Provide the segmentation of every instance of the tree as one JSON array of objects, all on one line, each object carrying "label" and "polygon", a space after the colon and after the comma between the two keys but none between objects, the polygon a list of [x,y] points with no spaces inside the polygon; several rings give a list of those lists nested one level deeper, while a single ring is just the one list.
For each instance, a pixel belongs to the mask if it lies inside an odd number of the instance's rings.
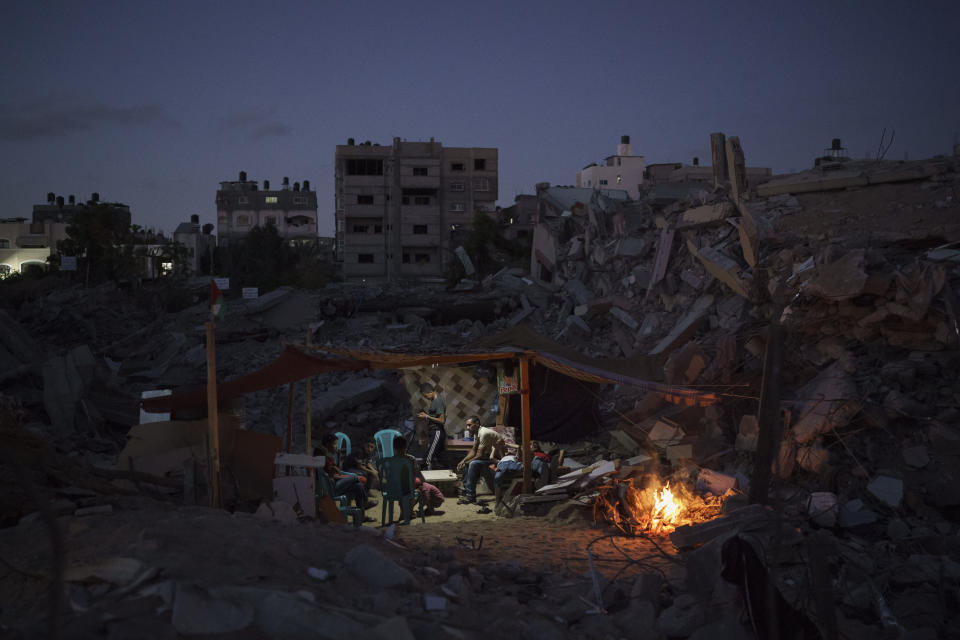
[{"label": "tree", "polygon": [[114,279],[132,272],[135,266],[129,252],[125,252],[120,248],[131,240],[131,231],[126,216],[119,214],[112,206],[102,203],[76,212],[66,229],[67,239],[57,242],[57,250],[61,255],[78,256],[78,267],[87,282]]}]

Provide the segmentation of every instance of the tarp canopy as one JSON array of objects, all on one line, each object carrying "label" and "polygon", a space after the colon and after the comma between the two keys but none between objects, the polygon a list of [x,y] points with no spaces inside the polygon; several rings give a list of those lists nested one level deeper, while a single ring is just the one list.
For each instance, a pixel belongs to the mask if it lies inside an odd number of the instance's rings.
[{"label": "tarp canopy", "polygon": [[[678,387],[662,384],[662,357],[640,356],[628,359],[599,359],[587,357],[521,325],[479,342],[469,351],[461,353],[418,354],[339,347],[312,347],[315,352],[324,351],[339,357],[331,358],[304,352],[302,347],[288,346],[276,360],[244,376],[217,385],[218,401],[222,406],[227,400],[260,390],[280,386],[332,371],[375,369],[394,369],[498,360],[524,356],[530,358],[533,364],[544,366],[570,377],[593,383],[631,385],[662,394],[669,402],[708,405],[716,403],[716,396],[690,387]],[[206,386],[185,392],[142,400],[142,408],[149,412],[166,412],[204,406],[206,402]]]}]

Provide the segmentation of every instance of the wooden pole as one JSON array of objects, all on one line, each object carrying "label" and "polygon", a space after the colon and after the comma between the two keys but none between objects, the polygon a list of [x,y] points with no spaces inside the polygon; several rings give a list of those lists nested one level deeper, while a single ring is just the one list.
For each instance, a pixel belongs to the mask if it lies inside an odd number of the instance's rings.
[{"label": "wooden pole", "polygon": [[[306,398],[305,409],[306,413],[305,418],[305,453],[312,456],[312,390],[311,377],[306,378],[306,389],[305,387]],[[306,344],[309,351],[311,344],[312,329],[308,328],[306,340]]]},{"label": "wooden pole", "polygon": [[528,356],[521,356],[520,361],[520,385],[522,416],[522,452],[523,474],[523,492],[527,494],[532,493],[532,478],[531,461],[532,457],[531,442],[531,415],[530,392],[529,361]]},{"label": "wooden pole", "polygon": [[758,412],[758,424],[759,430],[757,448],[749,498],[750,503],[765,504],[768,500],[768,494],[774,458],[779,455],[781,439],[780,404],[780,386],[782,363],[783,328],[779,321],[783,311],[783,305],[775,305],[773,318],[770,324],[763,368],[761,394]]},{"label": "wooden pole", "polygon": [[212,317],[206,324],[207,386],[208,448],[208,483],[210,506],[216,508],[222,507],[221,485],[220,481],[221,473],[220,464],[217,384],[216,373],[215,336],[214,321]]},{"label": "wooden pole", "polygon": [[[287,431],[286,429],[284,448],[285,453],[292,453],[292,443],[293,435],[292,435],[294,403],[294,386],[292,381],[289,385],[288,410]],[[285,470],[286,475],[290,475],[290,468],[288,465]]]}]

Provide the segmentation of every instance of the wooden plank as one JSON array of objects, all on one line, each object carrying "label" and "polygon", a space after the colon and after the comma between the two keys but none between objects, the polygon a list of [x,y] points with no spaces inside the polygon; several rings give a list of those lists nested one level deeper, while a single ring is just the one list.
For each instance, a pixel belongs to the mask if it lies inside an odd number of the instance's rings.
[{"label": "wooden plank", "polygon": [[751,503],[765,504],[767,501],[774,457],[780,450],[781,433],[780,412],[780,389],[782,362],[783,328],[779,321],[783,311],[783,306],[777,303],[774,307],[765,354],[762,378],[761,394],[758,415],[759,432],[753,477],[752,476],[749,499]]},{"label": "wooden plank", "polygon": [[523,493],[530,494],[533,488],[531,466],[532,456],[531,442],[531,415],[530,390],[529,357],[520,357],[520,384],[522,415],[522,443],[521,447],[523,467]]},{"label": "wooden plank", "polygon": [[208,480],[210,503],[211,507],[218,508],[222,507],[221,484],[219,422],[216,371],[215,336],[214,321],[212,317],[206,324],[207,385],[208,442]]}]

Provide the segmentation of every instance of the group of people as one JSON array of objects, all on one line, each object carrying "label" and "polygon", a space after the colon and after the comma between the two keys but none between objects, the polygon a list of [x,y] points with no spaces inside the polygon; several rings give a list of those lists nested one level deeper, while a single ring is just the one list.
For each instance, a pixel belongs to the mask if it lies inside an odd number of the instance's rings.
[{"label": "group of people", "polygon": [[[482,477],[494,490],[496,505],[502,502],[504,492],[523,471],[522,463],[515,450],[511,451],[502,435],[493,428],[482,426],[478,416],[470,416],[465,423],[465,429],[473,436],[473,445],[456,467],[457,472],[463,474],[458,504],[473,504],[477,502],[477,485]],[[444,496],[436,486],[425,481],[421,469],[421,462],[427,470],[443,468],[442,457],[446,449],[446,405],[442,390],[426,382],[419,390],[428,403],[426,410],[418,412],[414,437],[422,455],[419,459],[408,452],[408,439],[397,435],[393,441],[394,455],[411,459],[415,487],[423,497],[427,515],[435,513],[444,502]],[[327,432],[315,454],[326,456],[325,471],[333,483],[335,494],[348,496],[359,507],[365,510],[377,505],[377,501],[370,497],[372,491],[383,489],[376,443],[371,437],[349,455],[341,455],[336,435]],[[541,476],[551,457],[534,441],[531,472],[534,478]]]}]

